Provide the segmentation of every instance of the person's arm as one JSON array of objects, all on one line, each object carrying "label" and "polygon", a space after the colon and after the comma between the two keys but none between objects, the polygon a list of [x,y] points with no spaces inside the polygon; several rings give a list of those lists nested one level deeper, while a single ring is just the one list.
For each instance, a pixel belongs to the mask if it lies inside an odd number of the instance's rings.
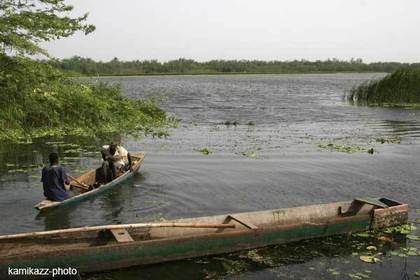
[{"label": "person's arm", "polygon": [[132,170],[132,159],[130,153],[127,153],[128,162],[130,169],[131,172]]},{"label": "person's arm", "polygon": [[62,173],[64,184],[69,185],[70,183],[69,177],[68,177],[64,168],[62,168]]}]

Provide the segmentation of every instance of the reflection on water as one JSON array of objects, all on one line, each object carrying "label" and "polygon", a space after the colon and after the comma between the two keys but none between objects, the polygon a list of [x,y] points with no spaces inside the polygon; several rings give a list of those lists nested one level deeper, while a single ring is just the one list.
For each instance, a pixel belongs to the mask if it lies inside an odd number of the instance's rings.
[{"label": "reflection on water", "polygon": [[38,214],[35,218],[35,220],[40,222],[44,224],[44,230],[53,230],[59,228],[67,228],[71,227],[70,218],[70,213],[68,209],[64,208],[57,208],[50,212],[44,212],[38,213]]},{"label": "reflection on water", "polygon": [[[309,240],[216,256],[168,263],[161,265],[154,265],[130,268],[120,271],[114,271],[92,276],[86,275],[83,279],[134,279],[179,279],[181,271],[183,279],[391,279],[411,279],[414,275],[418,257],[414,256],[391,256],[407,247],[407,239],[403,236],[396,236],[388,241],[382,241],[372,238],[362,238],[343,235]],[[360,256],[375,255],[382,261],[377,264],[362,263]],[[367,247],[376,249],[368,250]]]},{"label": "reflection on water", "polygon": [[[383,76],[381,74],[328,74],[322,75],[199,76],[103,78],[121,83],[127,94],[133,97],[162,97],[162,107],[182,120],[179,128],[172,130],[169,138],[125,139],[125,146],[131,151],[147,151],[147,156],[140,172],[130,181],[113,191],[69,207],[38,216],[33,205],[43,199],[39,173],[50,152],[57,151],[68,172],[74,176],[100,165],[99,147],[110,140],[97,140],[74,137],[55,139],[44,139],[28,145],[3,145],[0,149],[0,234],[68,227],[117,223],[131,223],[156,220],[288,207],[352,199],[356,196],[387,196],[409,203],[412,209],[420,208],[420,163],[420,111],[377,107],[354,107],[343,102],[343,91],[362,81]],[[233,275],[246,279],[281,277],[285,273],[296,278],[349,278],[348,274],[333,275],[321,267],[312,271],[313,262],[324,261],[329,270],[337,262],[349,262],[348,269],[361,262],[350,254],[334,253],[334,247],[329,254],[323,251],[325,244],[319,249],[322,254],[304,261],[296,260],[305,253],[297,250],[290,262],[274,258],[275,266],[248,265]],[[196,265],[195,260],[166,264],[164,273],[159,265],[116,273],[115,279],[139,275],[149,278],[176,274],[181,268],[189,279],[210,277],[215,270],[219,276],[230,277],[222,261],[212,258]],[[397,273],[390,273],[391,268],[401,272],[402,260],[391,257],[379,265],[367,269],[372,270],[372,278],[398,279]],[[372,155],[365,153],[348,154],[321,150],[318,146],[324,142],[373,148],[377,151]],[[400,144],[376,141],[379,138],[388,139],[399,136]],[[409,275],[413,275],[414,265],[409,257],[407,264]],[[198,151],[206,147],[211,152],[207,157]],[[240,257],[224,256],[232,261]],[[277,247],[271,254],[285,248]],[[345,241],[340,247],[352,244]],[[306,270],[301,265],[308,266]]]}]

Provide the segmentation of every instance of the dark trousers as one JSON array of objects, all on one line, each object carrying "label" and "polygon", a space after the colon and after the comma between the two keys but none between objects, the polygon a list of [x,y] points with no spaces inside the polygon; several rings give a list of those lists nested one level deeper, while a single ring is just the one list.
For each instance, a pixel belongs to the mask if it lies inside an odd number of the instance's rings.
[{"label": "dark trousers", "polygon": [[105,184],[115,179],[117,171],[113,163],[113,162],[106,160],[104,162],[103,160],[102,166],[96,170],[96,182]]}]

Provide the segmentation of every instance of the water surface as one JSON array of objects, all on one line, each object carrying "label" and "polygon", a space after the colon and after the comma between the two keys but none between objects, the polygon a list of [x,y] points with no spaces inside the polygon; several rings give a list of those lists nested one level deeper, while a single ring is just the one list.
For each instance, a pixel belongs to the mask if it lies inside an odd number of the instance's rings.
[{"label": "water surface", "polygon": [[[382,77],[383,74],[316,74],[310,75],[185,76],[100,78],[112,82],[120,82],[126,94],[132,98],[157,97],[166,110],[180,120],[180,127],[172,130],[169,138],[125,139],[125,145],[131,151],[147,151],[147,156],[140,173],[119,189],[71,207],[38,216],[32,206],[42,199],[39,168],[46,162],[48,153],[54,150],[60,153],[63,163],[72,175],[77,175],[100,164],[98,149],[103,143],[89,139],[72,138],[43,140],[31,145],[5,145],[0,150],[0,234],[90,225],[137,222],[297,206],[351,199],[356,196],[385,196],[409,203],[413,210],[420,208],[420,162],[420,110],[360,107],[348,105],[343,100],[344,92],[362,81]],[[331,250],[309,258],[302,251],[277,258],[279,247],[262,252],[274,260],[269,265],[251,261],[237,269],[229,268],[229,263],[244,259],[236,255],[174,263],[119,271],[93,277],[113,279],[128,278],[142,275],[146,278],[174,277],[182,270],[189,279],[209,277],[237,277],[244,279],[280,278],[285,277],[300,279],[338,278],[349,279],[352,270],[368,269],[372,278],[395,279],[402,267],[412,278],[420,262],[419,257],[405,259],[391,257],[379,265],[370,265],[369,270],[351,251]],[[334,143],[375,149],[375,154],[361,153],[349,154],[323,150],[318,145]],[[401,143],[379,143],[377,138],[400,139]],[[352,242],[339,239],[337,248]],[[206,147],[211,153],[206,156],[198,151]],[[341,271],[339,275],[327,271],[333,267]],[[407,241],[399,241],[400,246],[406,246]],[[314,247],[313,242],[304,246]],[[411,219],[416,217],[412,210]]]}]

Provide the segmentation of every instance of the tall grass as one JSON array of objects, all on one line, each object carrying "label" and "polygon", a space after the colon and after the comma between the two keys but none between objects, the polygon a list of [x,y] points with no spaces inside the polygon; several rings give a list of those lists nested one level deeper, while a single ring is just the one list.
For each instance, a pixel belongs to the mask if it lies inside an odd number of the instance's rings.
[{"label": "tall grass", "polygon": [[352,88],[347,96],[348,100],[358,104],[376,105],[387,104],[391,105],[418,104],[420,103],[420,69],[409,68],[405,68],[396,71],[380,80],[366,82],[356,87]]}]

